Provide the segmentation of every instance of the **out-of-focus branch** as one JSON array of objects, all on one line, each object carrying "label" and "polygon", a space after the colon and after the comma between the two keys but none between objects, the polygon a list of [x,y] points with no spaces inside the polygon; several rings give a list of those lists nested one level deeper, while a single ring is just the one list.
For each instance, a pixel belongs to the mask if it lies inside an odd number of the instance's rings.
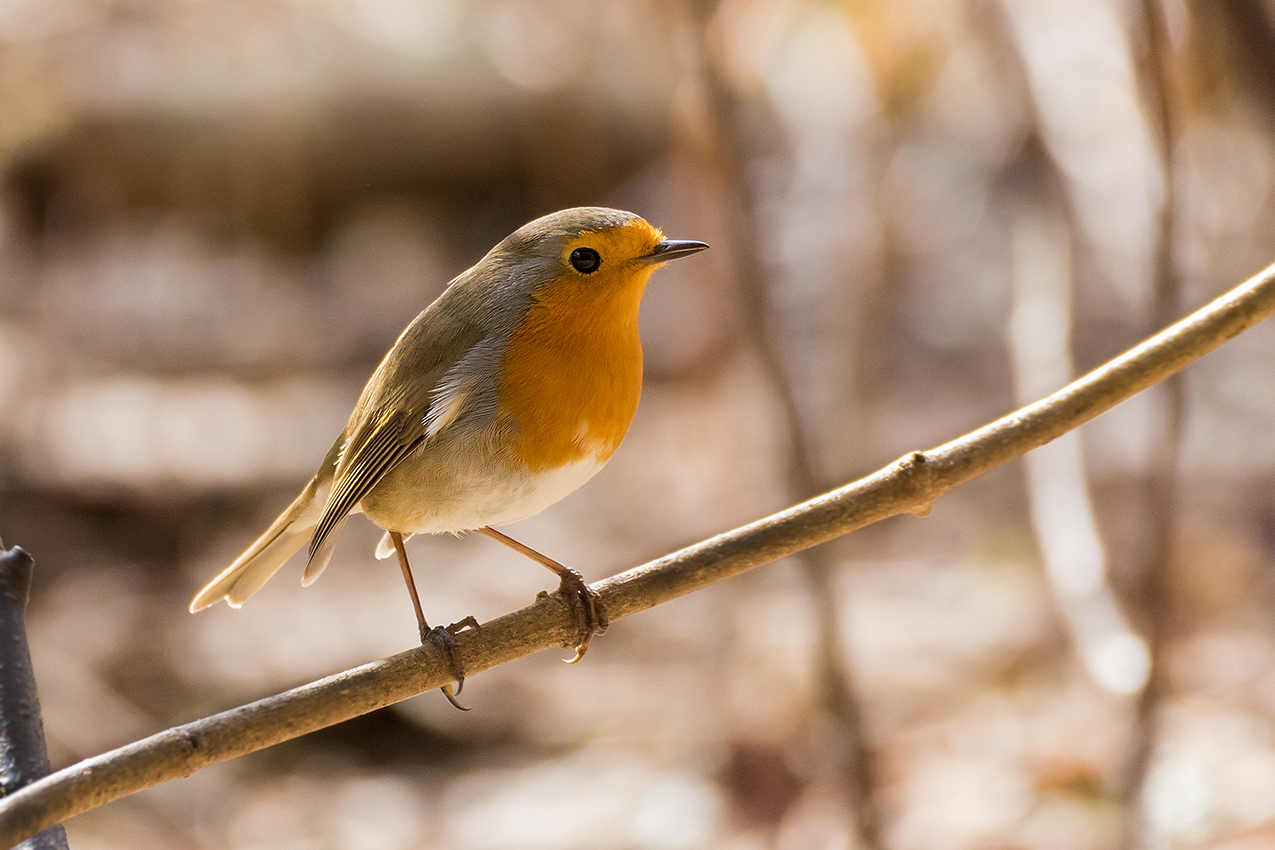
[{"label": "out-of-focus branch", "polygon": [[[6,551],[0,542],[0,794],[8,795],[51,772],[35,680],[26,636],[25,615],[32,580],[34,560],[21,546]],[[39,833],[23,844],[24,850],[67,850],[66,832],[59,824]]]},{"label": "out-of-focus branch", "polygon": [[[1014,239],[1015,314],[1010,333],[1020,400],[1034,397],[1045,387],[1054,385],[1071,375],[1070,328],[1072,297],[1070,232],[1087,226],[1093,235],[1095,196],[1076,175],[1077,159],[1092,160],[1109,142],[1085,131],[1085,116],[1057,107],[1066,101],[1058,89],[1066,64],[1039,60],[1041,44],[1055,19],[1032,4],[1003,0],[999,31],[1023,83],[1034,124],[1053,168],[1066,184],[1071,213],[1071,227],[1058,216],[1037,213],[1043,206],[1034,200],[1016,217]],[[1150,674],[1150,656],[1146,641],[1131,628],[1108,577],[1108,558],[1097,529],[1084,469],[1078,434],[1028,459],[1027,474],[1033,521],[1052,591],[1074,643],[1090,675],[1106,689],[1125,694],[1140,693]],[[1110,112],[1136,125],[1143,117],[1134,90]],[[1077,142],[1074,132],[1088,139],[1088,146]],[[1040,197],[1039,187],[1032,187],[1032,199]],[[1154,155],[1152,151],[1138,150],[1135,155]],[[1112,45],[1117,55],[1126,45]]]},{"label": "out-of-focus branch", "polygon": [[[1133,631],[1118,604],[1109,579],[1107,555],[1098,530],[1086,476],[1079,432],[1073,431],[1024,458],[1032,521],[1053,595],[1084,666],[1095,681],[1109,691],[1121,694],[1137,693],[1147,681],[1149,658],[1144,641]],[[1063,215],[1041,208],[1047,201],[1028,205],[1017,213],[1013,229],[1013,260],[1014,306],[1010,327],[1010,346],[1019,401],[1027,400],[1070,378],[1074,371],[1070,354],[1072,288],[1070,235]]]},{"label": "out-of-focus branch", "polygon": [[[1181,374],[1169,377],[1163,384],[1162,426],[1152,448],[1147,484],[1149,545],[1137,585],[1132,590],[1131,601],[1139,607],[1151,661],[1148,681],[1139,695],[1135,715],[1131,753],[1120,788],[1125,820],[1121,842],[1126,849],[1145,845],[1142,810],[1138,804],[1145,788],[1157,735],[1159,710],[1166,690],[1163,652],[1170,615],[1167,585],[1178,515],[1176,483],[1185,410],[1185,385]],[[1158,219],[1157,249],[1153,280],[1152,321],[1158,325],[1178,311],[1177,259],[1175,233],[1176,193],[1174,151],[1176,139],[1173,104],[1173,57],[1162,5],[1154,0],[1141,0],[1142,35],[1139,68],[1160,155],[1165,191]]]},{"label": "out-of-focus branch", "polygon": [[[1195,5],[1191,13],[1198,14],[1214,4],[1214,11],[1220,12],[1226,16],[1230,33],[1240,47],[1239,56],[1244,66],[1240,70],[1240,77],[1262,101],[1268,112],[1275,108],[1275,25],[1268,6],[1261,0],[1221,0],[1215,4],[1204,2]],[[1154,19],[1158,27],[1161,14],[1155,14]]]},{"label": "out-of-focus branch", "polygon": [[[725,197],[733,266],[744,297],[744,319],[767,378],[774,389],[788,434],[787,473],[794,494],[810,494],[827,486],[827,479],[819,474],[805,423],[777,341],[768,323],[770,286],[754,199],[749,191],[748,158],[742,138],[742,103],[717,66],[707,60],[707,46],[701,45],[701,74],[721,190]],[[881,817],[874,802],[871,751],[865,736],[862,708],[849,663],[841,648],[842,622],[833,582],[834,564],[826,550],[811,552],[798,561],[815,617],[814,674],[818,700],[826,714],[834,720],[844,742],[845,764],[842,771],[860,845],[869,850],[881,847]],[[696,4],[701,17],[694,31],[702,34],[709,30],[709,4]]]},{"label": "out-of-focus branch", "polygon": [[[863,479],[597,583],[612,622],[889,517],[906,513],[926,515],[934,501],[948,490],[1048,442],[1161,381],[1275,312],[1275,266],[1270,267],[1181,321],[1047,397],[928,452],[915,452]],[[209,765],[258,750],[395,703],[448,683],[451,668],[438,649],[423,646],[250,704],[180,726],[53,773],[0,800],[0,846],[9,847],[65,819],[163,781],[182,777]],[[528,607],[484,624],[480,634],[461,633],[457,649],[468,671],[474,674],[545,648],[573,646],[577,630],[574,612],[554,597],[544,596]]]},{"label": "out-of-focus branch", "polygon": [[[880,847],[880,817],[873,802],[871,756],[864,729],[861,705],[848,664],[841,649],[841,618],[832,581],[834,565],[829,552],[819,549],[803,557],[798,564],[808,586],[816,620],[815,673],[821,705],[836,721],[845,741],[850,763],[847,775],[856,824],[862,844],[869,849]],[[746,196],[746,174],[737,138],[722,139],[722,147],[731,175],[726,182],[736,196],[731,201],[732,247],[736,252],[735,263],[745,296],[745,315],[767,378],[774,388],[789,435],[787,469],[792,489],[798,494],[820,490],[820,479],[791,381],[784,368],[781,355],[767,327],[767,285],[764,262],[757,245],[758,228],[753,206]],[[729,94],[716,84],[712,99],[716,106],[720,137],[731,136],[734,114]]]}]

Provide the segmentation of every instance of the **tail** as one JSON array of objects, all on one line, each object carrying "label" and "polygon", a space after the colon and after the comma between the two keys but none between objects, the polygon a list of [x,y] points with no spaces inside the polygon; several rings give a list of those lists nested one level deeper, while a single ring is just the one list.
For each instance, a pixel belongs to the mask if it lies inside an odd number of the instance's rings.
[{"label": "tail", "polygon": [[212,605],[224,598],[231,607],[238,608],[273,576],[284,563],[304,544],[322,512],[324,499],[316,499],[317,483],[316,479],[311,481],[289,507],[285,509],[260,538],[197,594],[190,604],[190,611],[194,613]]}]

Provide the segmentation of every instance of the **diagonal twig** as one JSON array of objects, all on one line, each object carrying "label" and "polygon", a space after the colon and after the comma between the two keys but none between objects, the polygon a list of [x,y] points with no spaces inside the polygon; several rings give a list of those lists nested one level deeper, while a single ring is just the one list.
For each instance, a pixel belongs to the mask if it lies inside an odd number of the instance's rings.
[{"label": "diagonal twig", "polygon": [[[612,622],[902,512],[925,515],[934,500],[956,486],[1044,444],[1161,381],[1275,312],[1275,266],[1270,267],[1191,315],[1042,400],[929,451],[911,453],[874,474],[793,507],[693,545],[596,584]],[[0,847],[8,847],[65,819],[143,789],[392,704],[445,684],[452,677],[451,667],[435,647],[419,647],[265,699],[171,729],[53,773],[0,800]],[[570,646],[578,633],[573,612],[555,597],[545,595],[530,606],[484,624],[481,634],[460,636],[457,649],[471,675],[550,646]]]}]

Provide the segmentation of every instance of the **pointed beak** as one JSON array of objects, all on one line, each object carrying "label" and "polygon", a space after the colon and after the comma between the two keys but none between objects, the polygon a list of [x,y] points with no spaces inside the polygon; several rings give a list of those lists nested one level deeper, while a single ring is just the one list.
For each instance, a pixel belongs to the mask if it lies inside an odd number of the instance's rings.
[{"label": "pointed beak", "polygon": [[648,255],[639,258],[639,262],[647,264],[658,264],[697,253],[709,247],[706,243],[692,240],[665,240],[656,244]]}]

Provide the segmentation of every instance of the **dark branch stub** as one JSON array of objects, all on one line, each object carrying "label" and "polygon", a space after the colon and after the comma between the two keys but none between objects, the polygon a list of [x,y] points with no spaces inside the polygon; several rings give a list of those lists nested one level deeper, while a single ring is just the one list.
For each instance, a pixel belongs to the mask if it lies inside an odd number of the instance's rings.
[{"label": "dark branch stub", "polygon": [[[44,734],[36,684],[32,668],[25,627],[25,610],[30,591],[34,560],[29,553],[17,546],[9,550],[0,549],[0,795],[6,796],[51,772]],[[69,850],[64,827],[57,825],[43,831],[19,845],[20,850]]]}]

